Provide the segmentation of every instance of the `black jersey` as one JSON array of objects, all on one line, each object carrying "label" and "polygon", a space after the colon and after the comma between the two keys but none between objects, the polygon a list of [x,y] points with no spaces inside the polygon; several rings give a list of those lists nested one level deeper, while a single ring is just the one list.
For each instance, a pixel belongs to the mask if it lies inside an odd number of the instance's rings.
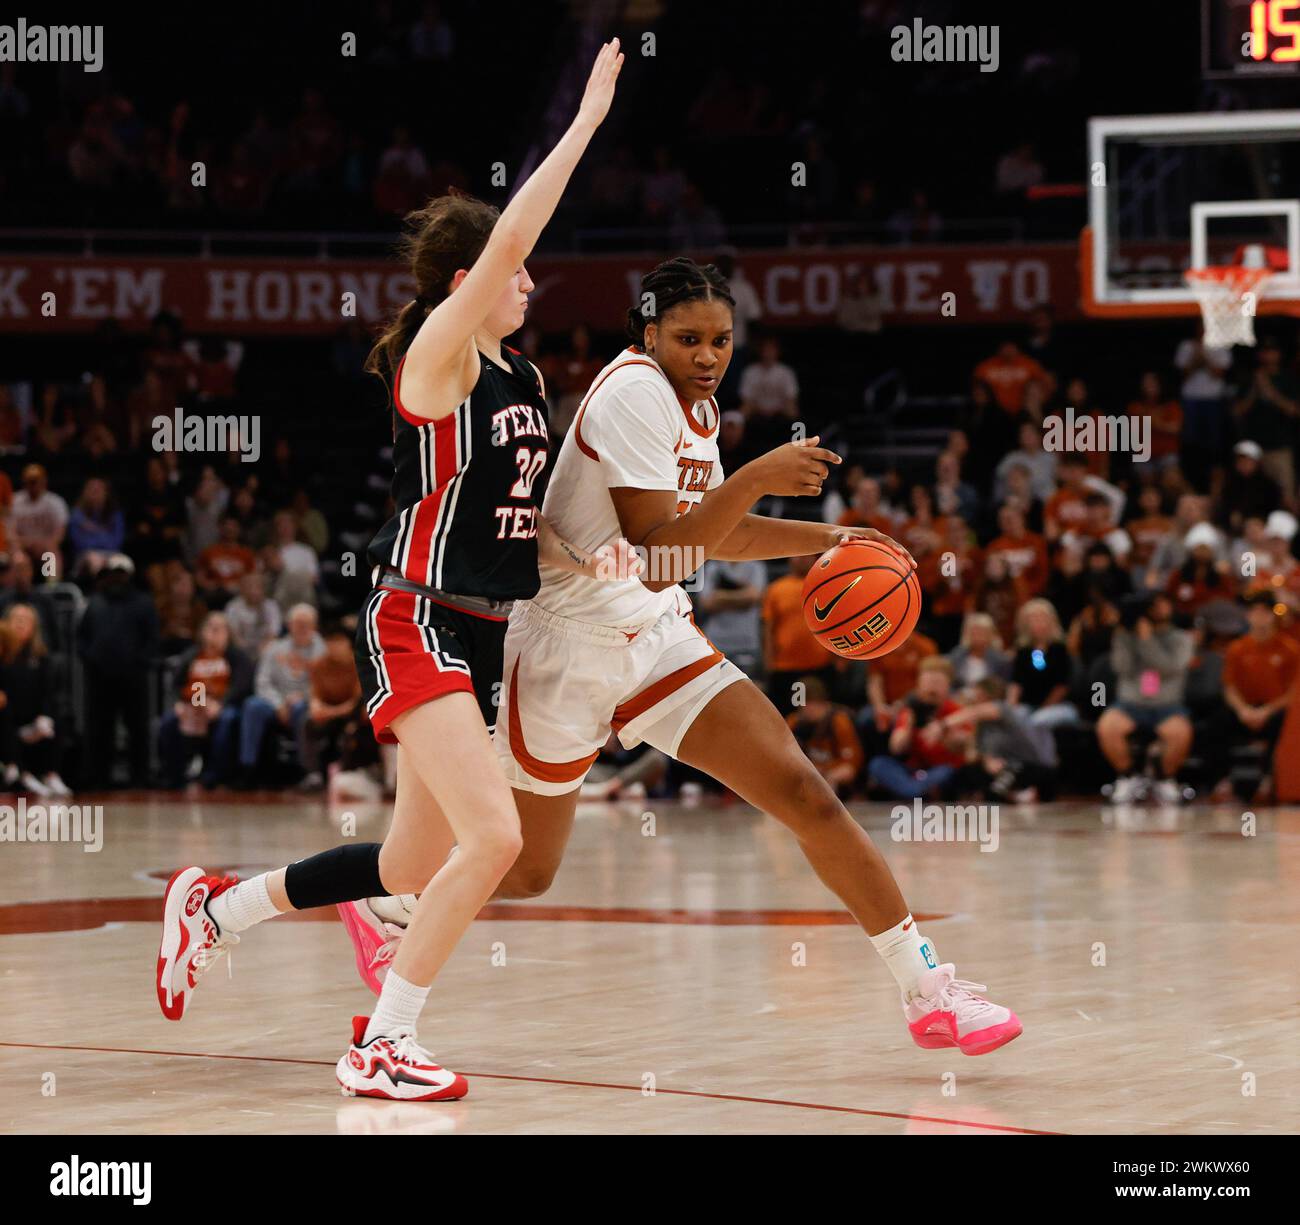
[{"label": "black jersey", "polygon": [[391,566],[409,580],[452,593],[504,600],[531,598],[539,591],[537,521],[549,474],[549,437],[546,408],[535,371],[525,357],[503,348],[509,371],[479,353],[480,376],[468,398],[448,415],[433,421],[409,414],[400,401],[401,362],[392,384],[394,476],[391,489],[397,512],[374,537],[368,549],[369,564]]}]

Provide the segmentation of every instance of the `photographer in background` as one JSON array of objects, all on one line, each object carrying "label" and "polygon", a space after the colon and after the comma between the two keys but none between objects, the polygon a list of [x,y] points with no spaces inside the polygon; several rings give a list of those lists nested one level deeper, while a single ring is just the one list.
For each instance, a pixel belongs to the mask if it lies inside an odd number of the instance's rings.
[{"label": "photographer in background", "polygon": [[1135,770],[1129,738],[1137,729],[1154,733],[1159,746],[1158,777],[1154,789],[1158,801],[1177,804],[1183,796],[1175,776],[1191,751],[1193,731],[1184,697],[1187,670],[1193,654],[1192,635],[1173,624],[1173,603],[1167,594],[1159,592],[1126,597],[1121,606],[1121,624],[1114,629],[1111,645],[1111,663],[1116,675],[1116,699],[1097,722],[1097,735],[1102,752],[1118,776],[1110,799],[1117,804],[1140,799],[1148,781]]}]

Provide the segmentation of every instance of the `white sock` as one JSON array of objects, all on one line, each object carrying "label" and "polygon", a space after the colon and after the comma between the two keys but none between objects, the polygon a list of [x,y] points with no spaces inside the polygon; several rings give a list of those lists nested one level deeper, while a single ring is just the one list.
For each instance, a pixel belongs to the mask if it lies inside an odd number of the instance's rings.
[{"label": "white sock", "polygon": [[403,894],[366,899],[373,912],[386,922],[404,927],[408,925],[412,917],[417,898],[416,894]]},{"label": "white sock", "polygon": [[380,997],[366,1029],[364,1041],[368,1042],[379,1036],[391,1036],[400,1031],[409,1030],[413,1031],[430,990],[430,986],[421,987],[407,981],[390,969],[385,978]]},{"label": "white sock", "polygon": [[869,938],[893,975],[907,1001],[921,994],[918,985],[921,976],[938,965],[937,954],[931,941],[921,935],[910,912],[904,920],[894,927]]},{"label": "white sock", "polygon": [[216,897],[209,900],[207,907],[209,914],[223,933],[239,933],[280,913],[269,897],[267,883],[269,876],[264,873],[234,886]]}]

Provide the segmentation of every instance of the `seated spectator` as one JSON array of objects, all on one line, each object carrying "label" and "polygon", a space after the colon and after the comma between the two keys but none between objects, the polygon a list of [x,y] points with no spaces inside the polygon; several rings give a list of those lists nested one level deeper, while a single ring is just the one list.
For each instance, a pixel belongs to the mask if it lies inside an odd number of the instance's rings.
[{"label": "seated spectator", "polygon": [[978,683],[968,704],[939,720],[946,733],[952,733],[968,728],[973,728],[973,742],[968,752],[969,762],[962,778],[963,787],[977,787],[982,794],[1019,803],[1035,803],[1041,791],[1053,788],[1058,764],[1056,749],[1050,731],[1027,718],[1022,709],[1003,700],[1006,688],[1000,677],[988,676]]},{"label": "seated spectator", "polygon": [[1189,618],[1204,604],[1211,600],[1234,598],[1237,586],[1227,572],[1226,563],[1216,560],[1216,549],[1219,538],[1218,534],[1209,524],[1198,524],[1187,533],[1184,543],[1188,555],[1186,562],[1167,580],[1166,591],[1173,603],[1175,612]]},{"label": "seated spectator", "polygon": [[945,516],[956,516],[972,524],[976,522],[980,513],[980,497],[975,487],[962,479],[961,462],[957,455],[949,451],[944,451],[936,459],[936,479],[932,492],[932,500],[939,514]]},{"label": "seated spectator", "polygon": [[1084,552],[1084,562],[1085,588],[1100,588],[1112,600],[1118,600],[1130,592],[1132,585],[1128,572],[1118,563],[1124,558],[1117,559],[1106,543],[1099,540],[1089,545]]},{"label": "seated spectator", "polygon": [[1272,338],[1262,338],[1256,351],[1256,369],[1243,394],[1232,407],[1239,438],[1256,441],[1261,450],[1260,465],[1265,473],[1277,483],[1284,501],[1290,503],[1296,488],[1293,450],[1296,439],[1296,421],[1300,413],[1300,382],[1284,368],[1281,349]]},{"label": "seated spectator", "polygon": [[975,598],[976,609],[989,615],[995,625],[999,638],[1006,642],[1015,638],[1015,622],[1018,610],[1028,597],[1023,581],[1011,574],[1005,553],[990,553],[985,559],[982,573],[976,583]]},{"label": "seated spectator", "polygon": [[1067,531],[1084,529],[1088,516],[1087,498],[1089,490],[1085,482],[1089,474],[1085,459],[1078,452],[1065,452],[1060,457],[1057,469],[1058,484],[1055,491],[1047,500],[1044,510],[1044,527],[1047,540],[1054,545]]},{"label": "seated spectator", "polygon": [[97,573],[107,555],[121,551],[125,540],[124,516],[116,505],[107,482],[99,478],[92,478],[86,481],[81,496],[69,517],[68,540],[73,575],[93,575]]},{"label": "seated spectator", "polygon": [[968,691],[989,677],[996,677],[1005,682],[1010,678],[1012,659],[1003,648],[993,620],[987,613],[971,612],[964,619],[960,643],[947,657],[953,671],[953,688],[960,699],[967,700]]},{"label": "seated spectator", "polygon": [[1209,500],[1196,494],[1184,494],[1178,498],[1172,530],[1157,547],[1146,572],[1146,583],[1149,589],[1164,589],[1173,573],[1181,568],[1187,559],[1189,551],[1185,543],[1192,528],[1204,523],[1209,530],[1209,535],[1203,532],[1197,538],[1213,542],[1215,557],[1220,560],[1226,559],[1228,543],[1226,537],[1209,523]]},{"label": "seated spectator", "polygon": [[1220,522],[1230,530],[1240,530],[1244,519],[1251,517],[1265,518],[1281,506],[1281,491],[1277,482],[1262,469],[1263,450],[1258,443],[1248,440],[1237,442],[1233,452],[1233,464],[1225,479],[1221,494],[1222,515]]},{"label": "seated spectator", "polygon": [[938,797],[955,780],[966,759],[966,751],[971,741],[970,732],[949,728],[943,721],[961,708],[950,696],[951,668],[946,660],[925,659],[919,667],[915,691],[908,697],[895,717],[888,744],[889,753],[872,757],[867,767],[870,779],[896,798]]},{"label": "seated spectator", "polygon": [[63,573],[62,549],[69,518],[69,509],[63,498],[49,490],[47,470],[40,464],[27,464],[22,473],[22,487],[14,496],[10,522],[10,532],[15,545],[27,551],[43,574],[50,578]]},{"label": "seated spectator", "polygon": [[254,693],[244,704],[240,730],[239,779],[241,787],[252,783],[268,729],[274,724],[300,743],[301,725],[307,714],[310,700],[310,665],[325,653],[325,645],[317,630],[317,612],[310,604],[299,604],[290,609],[287,618],[288,636],[272,643],[265,648],[257,666]]},{"label": "seated spectator", "polygon": [[235,759],[241,706],[252,691],[253,663],[232,641],[225,615],[215,612],[208,615],[201,626],[198,644],[181,659],[178,669],[178,701],[163,715],[158,732],[163,786],[172,789],[183,787],[187,763],[197,754],[202,754],[203,765],[199,780],[204,788],[216,787],[229,778]]},{"label": "seated spectator", "polygon": [[318,790],[324,787],[324,757],[327,752],[332,760],[338,756],[340,740],[349,721],[359,713],[361,694],[351,637],[342,629],[334,629],[324,637],[325,652],[312,662],[309,669],[310,693],[306,715],[299,724],[299,746],[300,762],[306,774],[300,785],[303,790]]},{"label": "seated spectator", "polygon": [[1057,475],[1060,464],[1066,462],[1070,453],[1063,455],[1058,463],[1058,454],[1044,450],[1044,436],[1040,427],[1030,422],[1024,422],[1017,429],[1018,446],[998,461],[995,471],[993,500],[997,503],[1003,502],[1011,495],[1010,472],[1019,466],[1028,470],[1030,491],[1036,500],[1046,502],[1053,497],[1057,487]]},{"label": "seated spectator", "polygon": [[1084,496],[1084,517],[1082,522],[1064,531],[1059,540],[1065,546],[1079,549],[1087,555],[1088,547],[1096,542],[1104,545],[1109,554],[1124,565],[1132,549],[1132,542],[1127,533],[1116,525],[1114,502],[1101,493],[1090,490]]},{"label": "seated spectator", "polygon": [[1174,520],[1165,513],[1161,490],[1156,484],[1141,486],[1137,496],[1137,515],[1126,523],[1126,529],[1133,546],[1128,561],[1131,573],[1141,577],[1150,565],[1157,549],[1174,528]]},{"label": "seated spectator", "polygon": [[180,561],[173,561],[164,568],[161,575],[163,590],[156,600],[160,626],[159,649],[164,656],[174,656],[190,649],[196,640],[201,626],[210,611],[207,605],[199,598],[194,577]]},{"label": "seated spectator", "polygon": [[1193,731],[1184,699],[1187,669],[1194,650],[1191,635],[1173,625],[1173,603],[1166,594],[1156,593],[1134,597],[1112,639],[1111,661],[1116,677],[1116,699],[1097,721],[1097,735],[1101,750],[1118,775],[1111,798],[1114,803],[1130,802],[1140,793],[1144,780],[1136,774],[1129,737],[1138,729],[1154,733],[1159,749],[1156,797],[1164,803],[1178,803],[1183,794],[1175,776],[1191,751]]},{"label": "seated spectator", "polygon": [[1109,658],[1114,630],[1119,623],[1121,615],[1116,595],[1107,584],[1098,582],[1094,579],[1089,583],[1086,603],[1072,620],[1067,638],[1067,647],[1070,654],[1079,660],[1087,675],[1099,658]]},{"label": "seated spectator", "polygon": [[1017,617],[1017,634],[1018,648],[1012,664],[1012,681],[1007,691],[1007,701],[1019,707],[1034,726],[1051,728],[1077,720],[1077,709],[1068,701],[1073,669],[1056,609],[1045,599],[1033,599],[1024,605]]},{"label": "seated spectator", "polygon": [[922,631],[914,630],[907,640],[893,651],[867,663],[866,685],[868,706],[859,713],[858,724],[864,744],[874,746],[894,725],[896,718],[908,696],[917,688],[921,666],[926,660],[939,654],[938,645]]},{"label": "seated spectator", "polygon": [[72,794],[56,769],[62,752],[61,735],[53,717],[52,697],[54,689],[48,652],[38,616],[31,606],[19,603],[10,606],[4,616],[3,653],[0,657],[0,691],[5,699],[0,723],[5,741],[0,750],[5,766],[5,784],[12,787],[16,781],[22,790],[39,797],[65,797]]},{"label": "seated spectator", "polygon": [[202,552],[197,559],[196,584],[206,604],[213,609],[223,608],[237,593],[245,576],[258,568],[255,553],[240,542],[240,521],[230,514],[221,519],[219,541]]},{"label": "seated spectator", "polygon": [[34,609],[40,621],[43,639],[52,651],[67,650],[69,645],[60,640],[58,622],[52,597],[38,584],[31,558],[25,551],[18,549],[10,556],[0,555],[0,614],[17,604],[25,604]]},{"label": "seated spectator", "polygon": [[324,553],[329,543],[329,529],[326,519],[319,509],[312,505],[311,498],[307,490],[300,488],[294,494],[290,504],[290,509],[295,518],[298,528],[298,538],[309,546],[318,556]]},{"label": "seated spectator", "polygon": [[283,618],[279,605],[267,596],[265,576],[259,571],[254,569],[243,576],[239,584],[239,594],[224,608],[232,638],[236,645],[254,661],[258,660],[267,644],[279,637],[283,629]]},{"label": "seated spectator", "polygon": [[812,634],[805,621],[802,606],[802,583],[816,558],[810,555],[788,559],[789,572],[773,581],[767,588],[762,604],[762,617],[764,629],[764,663],[767,676],[767,694],[783,715],[792,709],[792,685],[806,673],[816,673],[829,683],[833,656]]},{"label": "seated spectator", "polygon": [[982,560],[974,546],[972,533],[964,521],[955,516],[942,519],[945,534],[935,549],[923,548],[915,555],[918,577],[924,595],[923,620],[927,631],[934,639],[942,652],[950,650],[958,641],[964,616],[972,608]]},{"label": "seated spectator", "polygon": [[768,335],[760,342],[758,360],[749,364],[743,372],[739,386],[740,410],[746,420],[746,429],[755,446],[765,449],[790,440],[790,423],[797,418],[799,411],[799,384],[793,368],[780,360],[781,346],[775,337]]},{"label": "seated spectator", "polygon": [[1148,369],[1141,375],[1138,397],[1128,405],[1128,415],[1133,418],[1146,418],[1149,422],[1148,428],[1151,446],[1150,461],[1157,468],[1177,463],[1184,416],[1182,407],[1176,399],[1166,395],[1160,373]]},{"label": "seated spectator", "polygon": [[185,528],[184,506],[176,483],[163,459],[152,455],[146,462],[144,488],[131,502],[129,549],[132,556],[137,559],[142,571],[147,574],[154,568],[179,557]]},{"label": "seated spectator", "polygon": [[998,513],[999,535],[990,541],[985,551],[986,559],[995,555],[1002,557],[1011,576],[1021,581],[1026,598],[1041,595],[1046,585],[1049,571],[1046,543],[1041,535],[1028,530],[1022,508],[1013,502],[1003,503]]},{"label": "seated spectator", "polygon": [[[1260,591],[1246,598],[1249,631],[1228,646],[1223,657],[1222,688],[1223,697],[1222,718],[1214,730],[1215,743],[1226,748],[1252,741],[1264,743],[1270,762],[1287,714],[1295,698],[1300,671],[1300,646],[1280,632],[1272,594]],[[1270,778],[1263,779],[1259,788],[1260,794],[1269,794]]]},{"label": "seated spectator", "polygon": [[192,563],[209,547],[219,541],[219,525],[229,501],[229,491],[212,466],[205,466],[192,494],[185,500],[186,525],[184,546],[186,558]]},{"label": "seated spectator", "polygon": [[849,507],[838,516],[837,522],[839,526],[870,527],[892,537],[899,529],[899,519],[884,502],[879,480],[862,475],[853,489]]},{"label": "seated spectator", "polygon": [[1008,340],[1001,344],[996,353],[976,366],[972,376],[973,382],[982,382],[990,388],[997,404],[1009,417],[1014,418],[1023,411],[1027,384],[1038,382],[1049,394],[1054,382],[1052,376],[1038,362],[1024,354],[1016,342]]},{"label": "seated spectator", "polygon": [[726,561],[710,558],[698,572],[693,602],[702,615],[704,633],[716,647],[752,678],[757,674],[763,663],[763,631],[762,612],[763,594],[767,585],[766,566],[762,561]]},{"label": "seated spectator", "polygon": [[316,552],[299,538],[298,522],[291,511],[280,511],[273,518],[271,540],[263,552],[263,563],[271,583],[272,596],[283,610],[297,604],[315,604],[320,573],[319,559]]},{"label": "seated spectator", "polygon": [[846,708],[831,703],[825,682],[815,674],[802,678],[805,699],[802,706],[796,706],[787,716],[787,721],[799,745],[829,785],[842,797],[851,791],[863,764],[863,752],[851,714]]}]

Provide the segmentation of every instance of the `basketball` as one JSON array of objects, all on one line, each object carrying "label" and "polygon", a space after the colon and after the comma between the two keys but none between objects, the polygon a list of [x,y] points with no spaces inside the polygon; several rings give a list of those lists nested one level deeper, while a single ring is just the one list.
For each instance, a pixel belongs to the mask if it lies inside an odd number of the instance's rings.
[{"label": "basketball", "polygon": [[847,659],[864,660],[884,656],[906,641],[917,623],[922,607],[921,588],[914,568],[895,550],[872,540],[834,546],[820,557],[805,578],[802,591],[805,623],[821,645]]}]

